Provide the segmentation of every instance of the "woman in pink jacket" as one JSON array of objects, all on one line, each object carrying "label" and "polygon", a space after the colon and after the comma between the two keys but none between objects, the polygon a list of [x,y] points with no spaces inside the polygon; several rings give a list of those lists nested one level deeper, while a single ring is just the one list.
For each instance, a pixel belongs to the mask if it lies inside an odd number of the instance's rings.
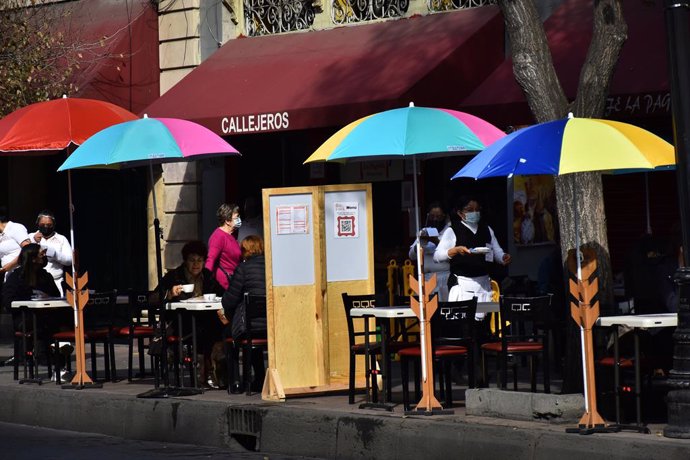
[{"label": "woman in pink jacket", "polygon": [[229,285],[229,280],[238,264],[241,262],[241,249],[233,233],[236,230],[240,227],[242,223],[239,213],[239,207],[234,204],[227,204],[223,203],[217,210],[218,228],[211,234],[208,244],[208,255],[206,260],[205,267],[212,272],[219,284],[226,290]]}]

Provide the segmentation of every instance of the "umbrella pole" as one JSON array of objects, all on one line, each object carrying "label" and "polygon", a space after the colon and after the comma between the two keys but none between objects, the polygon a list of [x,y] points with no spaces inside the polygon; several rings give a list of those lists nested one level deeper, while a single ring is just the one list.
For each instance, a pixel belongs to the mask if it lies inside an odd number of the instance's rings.
[{"label": "umbrella pole", "polygon": [[154,216],[153,224],[154,224],[155,245],[156,255],[157,278],[159,283],[162,278],[162,266],[161,243],[161,235],[160,222],[158,218],[157,203],[156,199],[155,184],[153,172],[153,163],[150,161],[149,168],[152,191],[152,196]]},{"label": "umbrella pole", "polygon": [[[578,207],[576,190],[573,185],[573,200],[574,210],[575,232],[577,279],[578,283],[582,283],[581,260],[579,229]],[[585,350],[585,331],[583,326],[580,322],[581,347],[582,365],[583,369],[584,395],[589,395],[588,389],[587,372],[586,373],[587,366]],[[585,397],[585,408],[587,413],[589,413],[589,401],[587,397]]]},{"label": "umbrella pole", "polygon": [[[154,216],[153,225],[154,223],[154,235],[156,258],[157,279],[158,287],[158,295],[159,301],[163,306],[165,302],[165,293],[161,283],[162,277],[161,231],[160,228],[160,222],[158,218],[156,194],[155,191],[155,182],[153,172],[153,162],[149,162],[149,168],[151,183],[152,197]],[[160,324],[160,331],[163,343],[160,361],[161,372],[163,381],[166,387],[169,385],[167,364],[167,350],[166,323],[164,311],[161,311]],[[155,388],[153,397],[157,397],[157,390],[160,384],[158,373],[154,372],[154,386]],[[166,396],[168,392],[164,392]],[[141,394],[139,397],[143,397]]]},{"label": "umbrella pole", "polygon": [[[417,268],[420,290],[419,288],[420,320],[420,343],[424,346],[426,331],[425,324],[425,288],[424,284],[425,278],[422,269],[422,264],[423,250],[418,239],[418,247]],[[418,195],[417,172],[417,165],[416,158],[413,156],[412,160],[413,164],[413,190],[414,198],[413,198],[415,217],[415,235],[419,239],[419,208]],[[427,358],[423,349],[421,354],[422,374],[422,381],[427,382]]]},{"label": "umbrella pole", "polygon": [[[73,217],[74,211],[72,192],[71,170],[67,170],[68,190],[69,222],[70,220],[70,242],[72,250],[72,263],[71,263],[73,302],[73,323],[75,327],[75,331],[82,327],[79,323],[77,296],[77,274],[75,262],[76,254],[74,231],[74,221]],[[75,336],[75,346],[77,354],[80,355],[85,351],[79,347],[79,339]],[[79,360],[81,356],[77,356],[77,360]],[[80,368],[77,372],[81,372]]]},{"label": "umbrella pole", "polygon": [[647,172],[644,173],[645,183],[645,190],[646,212],[646,230],[647,234],[651,235],[652,231],[650,219],[650,196],[648,174]]}]

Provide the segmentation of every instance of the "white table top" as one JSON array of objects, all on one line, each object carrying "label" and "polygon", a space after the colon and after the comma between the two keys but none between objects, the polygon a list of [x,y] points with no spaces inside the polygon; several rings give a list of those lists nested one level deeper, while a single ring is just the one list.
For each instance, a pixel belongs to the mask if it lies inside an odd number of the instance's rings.
[{"label": "white table top", "polygon": [[611,326],[618,325],[631,327],[644,328],[673,327],[677,326],[678,316],[676,313],[664,313],[660,314],[632,315],[611,316],[599,317],[596,323],[597,326]]},{"label": "white table top", "polygon": [[[394,318],[398,317],[407,318],[412,318],[416,316],[410,307],[399,307],[393,306],[391,307],[359,308],[352,308],[350,311],[350,316],[355,317],[371,316],[381,318]],[[499,312],[499,302],[479,302],[477,305],[477,312],[480,313]]]},{"label": "white table top", "polygon": [[416,317],[416,316],[410,307],[376,307],[374,308],[354,308],[350,309],[350,316],[355,317],[360,317],[369,316],[381,318],[391,318],[400,317],[405,318],[412,317]]},{"label": "white table top", "polygon": [[[58,299],[34,300],[27,300],[13,301],[11,304],[11,308],[20,308],[25,307],[31,309],[39,309],[62,308],[73,307],[63,297]],[[119,305],[125,305],[129,303],[129,297],[125,295],[121,295],[117,297],[116,303]]]},{"label": "white table top", "polygon": [[210,302],[202,299],[189,299],[185,301],[170,302],[165,305],[168,310],[174,310],[203,311],[216,311],[222,309],[222,304],[220,300]]}]

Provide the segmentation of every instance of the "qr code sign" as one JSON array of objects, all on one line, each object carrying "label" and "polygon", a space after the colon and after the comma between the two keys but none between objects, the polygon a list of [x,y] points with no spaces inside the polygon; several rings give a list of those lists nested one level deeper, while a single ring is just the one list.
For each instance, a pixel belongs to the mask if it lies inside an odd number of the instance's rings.
[{"label": "qr code sign", "polygon": [[337,216],[337,232],[338,236],[355,236],[355,216]]}]

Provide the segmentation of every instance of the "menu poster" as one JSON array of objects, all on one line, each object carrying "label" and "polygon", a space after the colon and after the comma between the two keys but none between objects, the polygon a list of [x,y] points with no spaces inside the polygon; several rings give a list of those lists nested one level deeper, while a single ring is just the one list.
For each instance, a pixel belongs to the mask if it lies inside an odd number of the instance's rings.
[{"label": "menu poster", "polygon": [[337,238],[358,238],[359,234],[359,202],[334,202],[335,236]]},{"label": "menu poster", "polygon": [[279,235],[294,234],[308,234],[308,204],[295,204],[293,205],[280,205],[276,207],[276,220],[277,224],[276,233]]}]

